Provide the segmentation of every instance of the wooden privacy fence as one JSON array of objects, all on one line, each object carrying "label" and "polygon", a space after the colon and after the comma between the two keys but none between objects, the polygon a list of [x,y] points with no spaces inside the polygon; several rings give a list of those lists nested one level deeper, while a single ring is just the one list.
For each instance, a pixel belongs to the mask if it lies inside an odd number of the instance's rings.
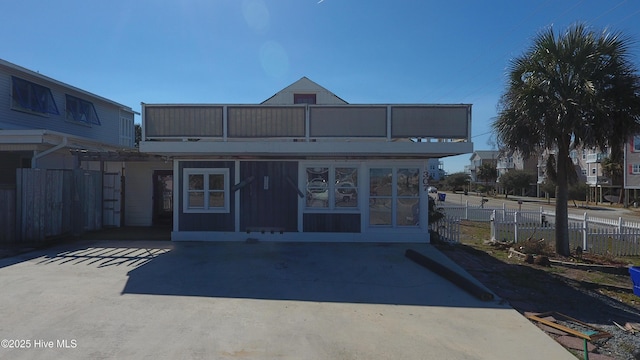
[{"label": "wooden privacy fence", "polygon": [[5,188],[0,188],[0,245],[15,241],[15,225],[16,205],[15,196],[16,192],[14,187],[7,187]]},{"label": "wooden privacy fence", "polygon": [[102,224],[102,173],[97,171],[74,170],[27,169],[16,169],[16,183],[13,215],[15,219],[8,227],[15,228],[15,235],[11,238],[2,238],[4,244],[17,245],[36,245],[43,242],[48,238],[71,234],[80,235],[83,231],[100,229]]},{"label": "wooden privacy fence", "polygon": [[[569,240],[570,248],[573,252],[577,247],[594,254],[618,256],[640,256],[640,223],[625,221],[621,218],[615,219],[590,218],[586,213],[581,217],[571,216],[569,223]],[[555,244],[555,217],[553,213],[543,213],[545,221],[531,220],[531,216],[523,216],[516,211],[511,218],[496,215],[491,222],[491,236],[493,240],[521,242],[529,238],[536,239],[543,239],[550,244]]]}]

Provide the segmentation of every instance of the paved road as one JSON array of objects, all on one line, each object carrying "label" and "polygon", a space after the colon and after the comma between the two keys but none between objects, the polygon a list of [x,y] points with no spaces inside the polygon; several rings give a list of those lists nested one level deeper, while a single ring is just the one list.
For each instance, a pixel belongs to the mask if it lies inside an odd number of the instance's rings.
[{"label": "paved road", "polygon": [[[568,210],[570,214],[577,215],[582,215],[586,212],[589,216],[601,218],[617,219],[621,216],[624,220],[640,222],[640,211],[637,209],[627,209],[617,206],[611,206],[604,204],[586,204],[583,202],[579,202],[574,203],[570,200]],[[546,199],[523,197],[516,197],[510,196],[506,200],[503,195],[496,197],[484,197],[488,200],[484,206],[491,208],[501,208],[503,205],[510,209],[520,209],[524,211],[539,211],[541,207],[550,211],[555,211],[555,204],[553,201],[549,204]],[[461,193],[444,192],[446,195],[445,204],[464,204],[468,202],[469,205],[476,206],[480,206],[482,197],[472,193],[465,195]],[[518,204],[518,200],[522,200],[522,204]],[[430,195],[435,198],[435,194]]]}]

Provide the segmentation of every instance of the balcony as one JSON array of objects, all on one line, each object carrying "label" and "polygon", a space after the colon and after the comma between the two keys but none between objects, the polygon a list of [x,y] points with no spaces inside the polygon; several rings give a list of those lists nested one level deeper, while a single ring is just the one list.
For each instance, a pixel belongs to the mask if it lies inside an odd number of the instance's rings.
[{"label": "balcony", "polygon": [[513,161],[498,161],[496,165],[496,169],[514,169],[515,167]]},{"label": "balcony", "polygon": [[240,155],[252,154],[307,155],[338,154],[360,156],[406,156],[424,158],[449,156],[472,152],[470,139],[471,117],[471,105],[232,105],[159,105],[143,104],[142,113],[143,140],[140,145],[141,152],[171,155],[203,154]]},{"label": "balcony", "polygon": [[595,176],[587,176],[586,184],[590,185],[611,185],[611,179],[607,177],[603,176],[597,176],[593,175]]},{"label": "balcony", "polygon": [[598,163],[603,162],[601,161],[607,158],[608,158],[608,154],[604,153],[596,153],[592,154],[587,154],[586,157],[586,163]]}]

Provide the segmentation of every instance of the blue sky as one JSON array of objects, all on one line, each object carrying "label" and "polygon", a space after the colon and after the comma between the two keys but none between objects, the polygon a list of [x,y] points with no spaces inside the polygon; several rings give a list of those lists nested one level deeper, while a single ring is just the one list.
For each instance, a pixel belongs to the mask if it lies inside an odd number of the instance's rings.
[{"label": "blue sky", "polygon": [[[4,34],[0,58],[140,110],[140,103],[259,103],[305,75],[350,103],[473,103],[472,133],[475,150],[492,150],[490,125],[496,114],[496,106],[504,87],[505,73],[510,59],[523,53],[538,32],[550,26],[559,32],[575,22],[584,22],[599,30],[607,28],[625,33],[636,41],[631,52],[640,56],[640,3],[636,0],[528,0],[447,1],[249,0],[162,0],[56,1],[23,0],[4,3],[0,20],[0,33]],[[443,158],[446,172],[462,171],[471,155]]]}]

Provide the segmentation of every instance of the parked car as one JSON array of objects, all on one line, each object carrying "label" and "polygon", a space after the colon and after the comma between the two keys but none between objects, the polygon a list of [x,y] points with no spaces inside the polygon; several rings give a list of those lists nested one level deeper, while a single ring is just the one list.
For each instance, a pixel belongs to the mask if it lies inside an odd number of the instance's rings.
[{"label": "parked car", "polygon": [[437,193],[438,191],[436,187],[430,186],[427,189],[429,194],[430,193]]}]

